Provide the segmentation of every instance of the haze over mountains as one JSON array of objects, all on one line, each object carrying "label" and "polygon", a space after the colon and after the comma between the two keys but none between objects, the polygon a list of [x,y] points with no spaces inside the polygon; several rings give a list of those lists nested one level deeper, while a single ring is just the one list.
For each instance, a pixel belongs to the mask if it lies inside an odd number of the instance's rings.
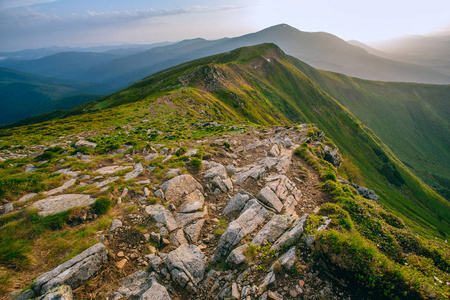
[{"label": "haze over mountains", "polygon": [[[315,33],[303,32],[287,25],[281,24],[257,32],[234,38],[225,38],[211,41],[199,38],[162,46],[154,45],[127,47],[121,47],[102,52],[80,52],[74,51],[57,53],[36,59],[5,59],[0,62],[0,66],[23,72],[79,83],[93,83],[91,91],[82,90],[78,93],[100,94],[107,94],[126,87],[135,82],[145,77],[172,66],[195,59],[229,51],[239,47],[255,45],[268,42],[276,44],[287,53],[317,68],[361,78],[375,80],[445,84],[450,83],[450,75],[445,64],[438,64],[439,68],[433,68],[432,64],[425,64],[421,65],[397,61],[374,55],[331,34],[320,32]],[[13,122],[32,115],[24,114],[11,117],[6,113],[0,115],[0,123],[4,124]],[[38,49],[34,55],[32,50],[24,51],[28,54],[8,54],[12,56],[32,57],[44,54],[43,49]],[[5,96],[2,101],[15,105],[9,98]],[[98,50],[102,48],[95,48],[91,50]],[[151,49],[142,50],[146,47]]]}]

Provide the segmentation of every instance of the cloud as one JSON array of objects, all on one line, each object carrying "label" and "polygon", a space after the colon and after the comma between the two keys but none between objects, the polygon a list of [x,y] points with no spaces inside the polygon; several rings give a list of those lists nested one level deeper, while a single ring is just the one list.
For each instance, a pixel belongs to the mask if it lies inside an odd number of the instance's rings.
[{"label": "cloud", "polygon": [[0,9],[4,9],[13,8],[30,6],[40,4],[54,2],[55,2],[59,0],[1,0],[0,3]]}]

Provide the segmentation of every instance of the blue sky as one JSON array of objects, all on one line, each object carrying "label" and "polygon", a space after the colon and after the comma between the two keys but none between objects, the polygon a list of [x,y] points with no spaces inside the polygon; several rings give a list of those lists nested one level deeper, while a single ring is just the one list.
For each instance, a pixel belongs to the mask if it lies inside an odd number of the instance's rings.
[{"label": "blue sky", "polygon": [[172,41],[200,37],[211,39],[236,36],[256,31],[284,22],[303,31],[325,31],[336,35],[346,40],[353,39],[368,43],[394,38],[410,34],[423,34],[440,30],[450,31],[450,1],[434,0],[423,1],[387,0],[370,1],[352,0],[308,0],[240,0],[221,1],[215,0],[170,0],[162,1],[126,0],[0,0],[0,51],[7,51],[50,46],[82,46],[105,45],[128,43],[150,43],[162,41]]}]

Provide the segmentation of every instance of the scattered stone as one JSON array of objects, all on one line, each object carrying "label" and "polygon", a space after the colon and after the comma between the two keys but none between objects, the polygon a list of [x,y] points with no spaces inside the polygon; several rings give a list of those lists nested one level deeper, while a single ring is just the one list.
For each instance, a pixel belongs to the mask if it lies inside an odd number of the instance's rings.
[{"label": "scattered stone", "polygon": [[125,268],[124,267],[126,264],[127,262],[127,258],[126,260],[125,258],[121,260],[114,265],[119,269]]},{"label": "scattered stone", "polygon": [[172,280],[182,287],[188,287],[190,282],[195,287],[202,280],[206,269],[206,258],[202,251],[197,246],[193,245],[183,244],[173,251],[169,252],[166,258],[166,265],[172,277]]},{"label": "scattered stone", "polygon": [[165,225],[169,231],[170,232],[171,232],[179,227],[172,214],[172,213],[163,206],[159,204],[155,205],[146,206],[145,211],[154,218],[156,222],[159,222]]},{"label": "scattered stone", "polygon": [[96,173],[98,173],[102,175],[107,175],[116,173],[120,171],[132,168],[131,166],[126,166],[113,165],[109,166],[103,167],[94,171]]},{"label": "scattered stone", "polygon": [[7,203],[3,205],[2,206],[2,207],[0,211],[4,214],[6,214],[12,211],[14,207],[13,208],[13,203]]},{"label": "scattered stone", "polygon": [[278,261],[287,273],[294,265],[297,260],[296,252],[296,248],[295,247],[291,247],[288,251],[279,258]]},{"label": "scattered stone", "polygon": [[275,146],[274,144],[269,152],[269,156],[276,157],[280,155],[280,151],[278,145],[275,144]]},{"label": "scattered stone", "polygon": [[17,292],[19,292],[18,294],[14,293],[15,296],[14,296],[11,294],[9,295],[13,296],[12,300],[26,300],[33,299],[34,297],[34,291],[32,289],[28,289],[20,293],[20,291]]},{"label": "scattered stone", "polygon": [[152,285],[153,278],[150,273],[140,270],[126,277],[122,278],[119,282],[120,286],[114,294],[113,300],[124,299],[139,299]]},{"label": "scattered stone", "polygon": [[258,233],[254,238],[251,243],[256,246],[261,246],[265,242],[273,244],[291,225],[296,219],[295,217],[288,215],[281,215],[275,214],[269,222],[264,225],[264,226]]},{"label": "scattered stone", "polygon": [[240,191],[240,192],[228,200],[227,204],[222,212],[225,216],[237,211],[239,211],[243,208],[245,204],[250,198],[250,196],[246,193],[242,191]]},{"label": "scattered stone", "polygon": [[141,163],[137,163],[134,167],[133,171],[132,171],[128,173],[124,176],[124,180],[127,181],[135,178],[139,176],[143,171],[144,170],[142,165]]},{"label": "scattered stone", "polygon": [[25,167],[25,168],[24,172],[26,173],[33,172],[37,169],[34,165],[30,164],[27,164]]},{"label": "scattered stone", "polygon": [[37,193],[31,193],[27,194],[23,196],[18,200],[16,201],[21,202],[25,202],[29,200],[37,195]]},{"label": "scattered stone", "polygon": [[192,213],[176,213],[175,216],[176,223],[181,227],[185,227],[186,225],[190,224],[196,220],[199,219],[204,218],[208,216],[208,213],[207,206],[203,206],[203,211],[200,211]]},{"label": "scattered stone", "polygon": [[111,224],[109,231],[111,231],[111,232],[115,230],[120,227],[122,227],[122,221],[118,219],[114,219]]},{"label": "scattered stone", "polygon": [[232,285],[231,297],[235,299],[240,299],[240,295],[237,284],[234,282]]},{"label": "scattered stone", "polygon": [[191,193],[196,190],[204,191],[200,183],[197,182],[190,174],[185,174],[175,177],[161,185],[161,189],[164,191],[165,198],[168,202],[175,203],[182,199],[183,195],[187,195]]},{"label": "scattered stone", "polygon": [[63,285],[67,285],[74,289],[80,286],[97,273],[97,271],[101,264],[107,260],[107,252],[106,248],[102,243],[98,243],[66,262],[51,271],[43,274],[36,279],[35,283],[32,287],[36,294],[41,295],[47,292],[57,286]]},{"label": "scattered stone", "polygon": [[117,257],[120,258],[124,258],[125,256],[124,252],[123,251],[119,251],[117,254]]},{"label": "scattered stone", "polygon": [[59,213],[77,207],[88,206],[94,203],[96,200],[89,195],[81,194],[64,194],[62,195],[54,196],[34,202],[32,206],[40,210],[39,216],[44,217],[50,215]]},{"label": "scattered stone", "polygon": [[205,172],[203,176],[206,178],[214,178],[218,176],[223,179],[226,179],[227,177],[227,173],[225,168],[222,164],[214,162],[207,162],[205,161],[203,162],[205,166],[209,166],[208,170]]},{"label": "scattered stone", "polygon": [[74,177],[78,176],[80,173],[80,171],[73,171],[69,168],[63,168],[65,169],[61,169],[53,173],[59,174],[63,174],[68,175]]},{"label": "scattered stone", "polygon": [[259,287],[260,292],[263,292],[272,287],[275,285],[276,277],[274,272],[272,271],[270,272],[269,272],[263,280]]},{"label": "scattered stone", "polygon": [[179,212],[183,213],[187,213],[194,212],[202,208],[204,204],[204,197],[201,191],[197,189],[196,189],[185,197],[185,201],[181,206],[180,205]]},{"label": "scattered stone", "polygon": [[113,177],[112,177],[105,180],[96,184],[97,187],[100,188],[104,187],[109,184],[119,179],[119,177],[117,176]]},{"label": "scattered stone", "polygon": [[150,161],[155,159],[160,155],[157,153],[151,153],[144,157],[145,160]]},{"label": "scattered stone", "polygon": [[80,140],[75,143],[75,148],[86,147],[94,148],[98,146],[97,145],[96,143],[83,140]]},{"label": "scattered stone", "polygon": [[325,146],[324,153],[324,159],[329,162],[334,166],[337,168],[341,165],[341,158],[339,154],[338,153],[339,149],[337,147],[333,149],[327,146]]},{"label": "scattered stone", "polygon": [[360,195],[367,199],[376,201],[380,199],[380,198],[374,191],[362,186],[357,185],[353,183],[345,181],[342,181],[343,185],[344,184],[350,185],[355,188]]},{"label": "scattered stone", "polygon": [[198,240],[201,234],[201,231],[203,226],[205,222],[205,219],[201,219],[196,222],[186,227],[184,231],[189,242],[193,244],[197,243]]},{"label": "scattered stone", "polygon": [[140,299],[143,300],[171,300],[171,298],[168,293],[165,287],[159,284],[156,280],[157,279],[153,279],[152,282],[151,287],[142,295]]},{"label": "scattered stone", "polygon": [[238,266],[242,263],[244,262],[246,257],[244,253],[248,247],[247,243],[236,248],[232,251],[231,252],[229,256],[227,257],[226,262],[227,263],[232,266]]},{"label": "scattered stone", "polygon": [[71,179],[63,184],[63,185],[59,187],[43,193],[47,195],[52,195],[63,192],[65,190],[74,185],[76,181],[76,179]]},{"label": "scattered stone", "polygon": [[164,200],[165,196],[164,198],[164,192],[160,189],[158,189],[158,190],[154,192],[155,197],[160,198],[158,199]]},{"label": "scattered stone", "polygon": [[273,245],[271,249],[279,250],[282,246],[288,246],[295,242],[300,236],[303,232],[306,221],[309,216],[310,215],[306,214],[300,218],[294,225],[293,228],[288,231],[285,232]]},{"label": "scattered stone", "polygon": [[279,294],[277,292],[269,291],[268,290],[267,295],[268,299],[275,300],[283,300],[283,297]]},{"label": "scattered stone", "polygon": [[158,232],[161,237],[164,237],[168,235],[169,234],[168,230],[164,227],[161,227]]},{"label": "scattered stone", "polygon": [[121,198],[125,198],[127,196],[129,189],[128,188],[124,188],[124,189],[121,195]]},{"label": "scattered stone", "polygon": [[257,196],[257,199],[261,201],[261,202],[269,207],[275,209],[276,213],[280,213],[283,208],[283,204],[274,192],[270,188],[270,187],[265,186],[267,187],[263,188]]},{"label": "scattered stone", "polygon": [[165,174],[166,178],[168,176],[176,176],[180,175],[181,170],[179,169],[169,169],[169,171]]}]

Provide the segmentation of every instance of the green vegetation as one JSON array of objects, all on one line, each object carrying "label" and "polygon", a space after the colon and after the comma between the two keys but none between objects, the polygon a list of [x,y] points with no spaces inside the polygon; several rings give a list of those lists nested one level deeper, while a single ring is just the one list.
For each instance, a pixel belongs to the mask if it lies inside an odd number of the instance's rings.
[{"label": "green vegetation", "polygon": [[102,215],[108,212],[111,208],[113,204],[113,203],[108,197],[104,197],[104,196],[96,199],[96,200],[92,206],[92,207],[96,214],[101,215]]}]

